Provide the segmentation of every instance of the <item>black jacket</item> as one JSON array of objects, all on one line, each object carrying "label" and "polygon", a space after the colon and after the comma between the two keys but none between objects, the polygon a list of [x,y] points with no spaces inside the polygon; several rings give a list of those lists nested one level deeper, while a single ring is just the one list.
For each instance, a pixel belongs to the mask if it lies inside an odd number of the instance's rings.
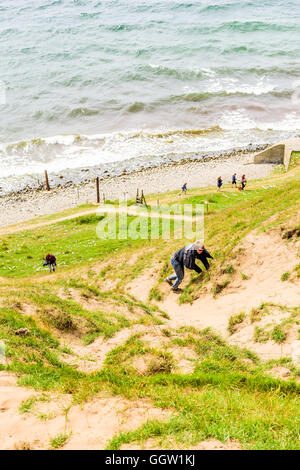
[{"label": "black jacket", "polygon": [[195,263],[195,259],[200,259],[207,270],[210,266],[206,258],[213,258],[205,248],[202,253],[198,254],[196,249],[194,249],[193,245],[188,245],[175,253],[173,256],[174,259],[182,265],[182,267],[185,267],[189,269],[194,270],[198,273],[202,272],[201,268]]}]

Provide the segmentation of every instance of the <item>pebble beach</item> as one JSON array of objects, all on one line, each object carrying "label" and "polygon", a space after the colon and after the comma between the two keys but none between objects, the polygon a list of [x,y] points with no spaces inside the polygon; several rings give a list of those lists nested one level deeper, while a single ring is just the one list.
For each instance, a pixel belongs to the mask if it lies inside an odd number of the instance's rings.
[{"label": "pebble beach", "polygon": [[[216,185],[217,177],[221,175],[224,183],[230,183],[232,174],[237,173],[238,181],[243,173],[248,180],[261,179],[270,175],[275,165],[271,164],[255,164],[253,161],[254,153],[248,153],[211,159],[204,161],[175,162],[170,165],[152,168],[112,177],[102,178],[100,182],[100,192],[105,194],[105,200],[123,199],[125,194],[128,199],[135,198],[137,188],[143,189],[145,195],[153,193],[157,194],[180,189],[183,183],[187,182],[188,189]],[[42,190],[38,191],[32,190],[5,195],[0,198],[0,226],[4,227],[26,221],[42,215],[48,215],[88,203],[96,203],[96,190],[95,179],[78,185],[51,189],[50,191]]]}]

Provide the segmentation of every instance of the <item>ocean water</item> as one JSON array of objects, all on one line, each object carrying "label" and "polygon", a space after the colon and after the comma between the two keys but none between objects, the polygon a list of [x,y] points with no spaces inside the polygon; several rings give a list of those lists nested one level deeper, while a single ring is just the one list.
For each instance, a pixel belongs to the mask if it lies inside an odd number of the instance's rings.
[{"label": "ocean water", "polygon": [[205,152],[221,152],[234,147],[271,143],[283,138],[300,135],[300,2],[295,0],[147,0],[0,0],[0,179],[14,176],[22,180],[25,174],[37,175],[46,168],[51,172],[136,159],[151,159]]}]

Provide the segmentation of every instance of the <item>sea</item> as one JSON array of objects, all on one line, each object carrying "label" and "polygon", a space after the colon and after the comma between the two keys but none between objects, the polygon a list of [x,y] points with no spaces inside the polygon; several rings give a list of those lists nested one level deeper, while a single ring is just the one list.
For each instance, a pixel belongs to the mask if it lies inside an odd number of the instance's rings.
[{"label": "sea", "polygon": [[13,0],[12,0],[0,0],[0,187],[3,193],[39,183],[44,171],[63,178],[80,170],[83,179],[85,168],[95,168],[99,171],[133,169],[137,166],[161,165],[167,162],[188,157],[225,154],[235,149],[251,147],[255,149],[285,138],[300,136],[300,0]]}]

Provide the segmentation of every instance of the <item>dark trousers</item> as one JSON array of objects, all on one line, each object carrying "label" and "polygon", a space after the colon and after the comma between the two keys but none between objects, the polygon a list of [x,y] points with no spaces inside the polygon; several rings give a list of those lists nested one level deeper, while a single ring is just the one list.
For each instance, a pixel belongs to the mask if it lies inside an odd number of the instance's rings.
[{"label": "dark trousers", "polygon": [[175,281],[173,285],[172,284],[172,289],[176,289],[182,281],[184,277],[184,266],[182,265],[172,257],[171,259],[171,263],[175,272],[175,274],[168,277],[169,280],[173,280]]}]

